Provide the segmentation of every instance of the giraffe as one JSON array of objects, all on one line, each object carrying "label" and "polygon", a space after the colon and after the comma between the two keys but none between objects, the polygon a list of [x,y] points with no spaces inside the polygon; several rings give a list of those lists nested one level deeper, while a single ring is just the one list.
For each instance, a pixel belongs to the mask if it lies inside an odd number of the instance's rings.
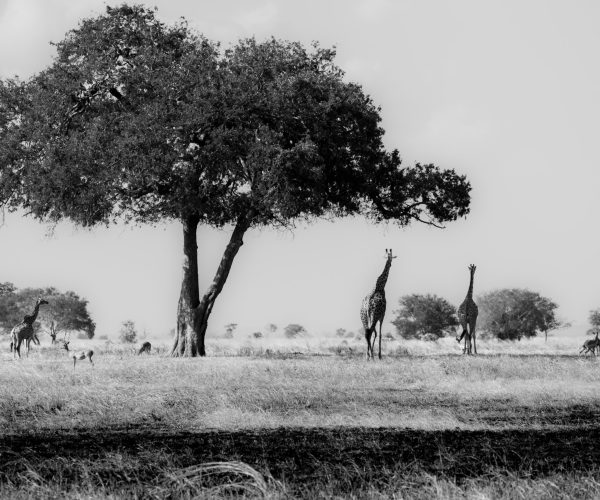
[{"label": "giraffe", "polygon": [[474,273],[475,275],[476,266],[472,264],[468,268],[470,272],[470,285],[465,299],[459,307],[457,312],[459,321],[463,329],[461,334],[456,337],[457,342],[460,343],[463,338],[465,338],[465,346],[463,350],[463,353],[471,354],[471,342],[473,346],[474,354],[477,354],[476,345],[475,329],[478,313],[478,308],[472,297],[473,293]]},{"label": "giraffe", "polygon": [[378,356],[381,360],[381,334],[382,324],[386,308],[385,287],[391,265],[392,259],[397,257],[392,255],[392,249],[386,249],[386,262],[383,271],[377,280],[374,289],[363,300],[360,313],[361,319],[365,332],[365,336],[367,343],[367,360],[374,358],[374,347],[377,336],[376,326],[379,321],[379,351]]},{"label": "giraffe", "polygon": [[30,348],[30,343],[32,339],[37,340],[33,329],[33,325],[38,315],[40,305],[48,304],[48,302],[40,297],[37,300],[32,314],[24,316],[23,321],[14,327],[11,332],[11,348],[13,351],[13,358],[17,353],[20,359],[20,348],[23,341],[25,340],[27,356]]}]

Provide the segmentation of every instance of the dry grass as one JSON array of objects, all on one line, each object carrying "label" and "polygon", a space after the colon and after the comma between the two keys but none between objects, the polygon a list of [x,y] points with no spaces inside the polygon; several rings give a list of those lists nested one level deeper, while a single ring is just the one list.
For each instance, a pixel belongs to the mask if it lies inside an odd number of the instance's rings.
[{"label": "dry grass", "polygon": [[[600,378],[600,364],[596,359],[573,356],[522,356],[508,355],[469,357],[457,356],[406,356],[386,357],[381,361],[367,362],[360,356],[300,356],[274,352],[252,357],[220,356],[197,359],[173,359],[160,354],[136,356],[133,348],[120,350],[114,345],[96,345],[95,367],[86,362],[78,363],[75,371],[60,349],[46,348],[32,352],[29,358],[15,361],[6,353],[0,367],[0,424],[6,432],[21,432],[32,427],[47,429],[149,425],[190,430],[256,428],[286,426],[330,426],[343,425],[408,427],[422,429],[480,429],[512,426],[516,424],[510,416],[526,410],[533,414],[538,408],[555,410],[575,405],[593,408],[600,407],[600,396],[597,389]],[[506,419],[487,418],[484,412],[491,408],[506,411]],[[521,425],[536,425],[531,420]]]}]

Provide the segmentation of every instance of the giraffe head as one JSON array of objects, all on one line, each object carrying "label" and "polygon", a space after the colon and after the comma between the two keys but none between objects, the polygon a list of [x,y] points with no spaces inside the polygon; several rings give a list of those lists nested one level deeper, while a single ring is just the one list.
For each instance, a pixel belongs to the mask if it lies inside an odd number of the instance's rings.
[{"label": "giraffe head", "polygon": [[392,253],[392,249],[385,249],[386,253],[386,257],[389,261],[390,260],[397,257],[395,256],[393,256]]},{"label": "giraffe head", "polygon": [[470,264],[468,267],[468,268],[472,275],[473,274],[475,273],[476,267],[474,264]]},{"label": "giraffe head", "polygon": [[38,297],[37,302],[38,305],[42,305],[50,303],[44,299],[40,297]]}]

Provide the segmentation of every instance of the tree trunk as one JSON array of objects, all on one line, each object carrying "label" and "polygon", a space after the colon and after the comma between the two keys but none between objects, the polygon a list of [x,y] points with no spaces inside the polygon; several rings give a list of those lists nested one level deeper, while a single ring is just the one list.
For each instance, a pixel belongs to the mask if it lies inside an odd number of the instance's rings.
[{"label": "tree trunk", "polygon": [[184,237],[184,249],[183,278],[178,307],[177,318],[177,329],[175,341],[171,353],[173,357],[186,357],[205,356],[205,336],[209,318],[216,299],[222,290],[230,271],[234,259],[243,242],[243,236],[250,225],[247,217],[242,217],[237,221],[212,283],[201,300],[199,294],[196,230],[199,222],[197,218],[189,218],[183,221]]}]

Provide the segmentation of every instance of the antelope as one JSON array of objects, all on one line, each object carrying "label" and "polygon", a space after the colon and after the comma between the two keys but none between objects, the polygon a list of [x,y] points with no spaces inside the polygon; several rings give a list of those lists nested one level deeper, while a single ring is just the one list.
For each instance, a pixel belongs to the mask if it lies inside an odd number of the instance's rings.
[{"label": "antelope", "polygon": [[94,350],[72,351],[69,349],[69,345],[70,341],[62,340],[63,347],[67,352],[68,357],[73,359],[73,368],[75,371],[76,361],[79,360],[83,360],[88,358],[89,360],[93,367],[94,365],[92,358],[94,354]]},{"label": "antelope", "polygon": [[144,342],[138,352],[138,355],[140,355],[145,352],[148,354],[150,354],[151,348],[151,343],[146,341],[147,342]]},{"label": "antelope", "polygon": [[600,347],[600,341],[598,337],[600,332],[596,330],[594,339],[590,339],[585,341],[578,355],[590,353],[596,355],[596,349]]}]

